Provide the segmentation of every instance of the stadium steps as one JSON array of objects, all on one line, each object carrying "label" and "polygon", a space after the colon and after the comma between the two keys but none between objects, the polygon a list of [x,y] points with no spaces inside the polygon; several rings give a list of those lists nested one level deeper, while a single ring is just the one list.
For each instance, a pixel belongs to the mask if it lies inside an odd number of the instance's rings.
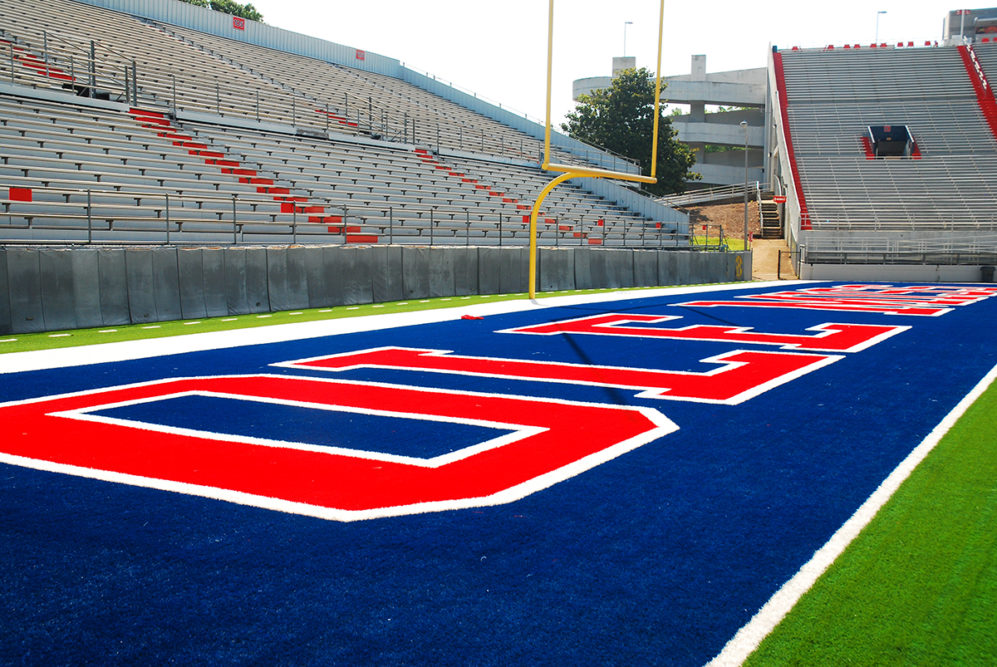
[{"label": "stadium steps", "polygon": [[205,164],[216,167],[221,174],[233,176],[239,183],[255,187],[257,193],[269,196],[280,205],[280,212],[295,217],[300,214],[305,222],[312,224],[325,224],[330,234],[345,235],[346,243],[377,243],[377,237],[369,234],[363,234],[359,228],[344,227],[343,216],[329,214],[324,205],[311,202],[307,196],[292,194],[291,189],[287,184],[278,183],[272,176],[262,175],[261,171],[247,165],[231,156],[227,150],[215,150],[213,146],[201,141],[177,128],[164,112],[154,110],[131,108],[129,114],[151,131],[163,138],[170,140],[172,144],[192,156],[203,159]]},{"label": "stadium steps", "polygon": [[760,201],[761,215],[761,237],[764,239],[779,239],[783,238],[783,226],[778,204],[772,198],[774,193],[770,192],[764,192]]}]

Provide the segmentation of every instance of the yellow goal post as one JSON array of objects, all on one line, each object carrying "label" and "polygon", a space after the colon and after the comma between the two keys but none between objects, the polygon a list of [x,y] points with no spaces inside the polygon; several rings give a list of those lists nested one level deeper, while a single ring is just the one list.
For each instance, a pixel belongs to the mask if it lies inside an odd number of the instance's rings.
[{"label": "yellow goal post", "polygon": [[554,8],[554,0],[549,0],[547,59],[546,104],[545,137],[542,170],[559,174],[541,190],[531,210],[529,230],[529,298],[533,301],[536,297],[537,260],[537,221],[539,212],[543,202],[549,193],[559,184],[572,178],[580,177],[613,179],[652,184],[657,182],[656,173],[661,81],[661,64],[664,18],[664,0],[660,0],[658,43],[655,84],[654,113],[651,155],[651,176],[555,163],[550,163],[551,123],[551,96]]}]

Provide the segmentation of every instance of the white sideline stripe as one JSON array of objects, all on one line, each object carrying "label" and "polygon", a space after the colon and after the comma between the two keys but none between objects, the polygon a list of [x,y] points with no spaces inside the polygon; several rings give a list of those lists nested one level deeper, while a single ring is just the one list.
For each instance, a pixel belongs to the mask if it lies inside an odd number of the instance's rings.
[{"label": "white sideline stripe", "polygon": [[911,453],[903,460],[857,510],[792,578],[785,583],[751,619],[747,624],[743,626],[725,646],[721,653],[708,663],[708,667],[722,667],[741,665],[759,646],[765,637],[771,633],[802,597],[870,522],[913,471],[927,456],[950,429],[997,378],[997,366],[994,366],[966,396],[957,404]]},{"label": "white sideline stripe", "polygon": [[156,339],[127,341],[57,349],[0,354],[0,374],[50,369],[90,364],[131,360],[191,352],[378,330],[404,326],[459,320],[465,314],[484,316],[526,311],[541,308],[648,298],[649,297],[751,289],[801,284],[814,281],[770,281],[643,290],[628,289],[606,293],[543,298],[535,302],[524,299],[460,306],[421,311],[283,324],[264,327],[182,335]]}]

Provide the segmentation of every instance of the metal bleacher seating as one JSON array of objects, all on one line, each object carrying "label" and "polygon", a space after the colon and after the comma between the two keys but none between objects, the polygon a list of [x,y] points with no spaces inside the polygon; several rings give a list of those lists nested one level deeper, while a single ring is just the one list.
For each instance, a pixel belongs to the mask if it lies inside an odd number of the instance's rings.
[{"label": "metal bleacher seating", "polygon": [[[926,48],[867,48],[782,51],[792,142],[813,231],[997,230],[997,140],[986,121],[957,46]],[[917,149],[910,157],[874,157],[863,148],[862,138],[869,125],[907,125]]]},{"label": "metal bleacher seating", "polygon": [[[0,138],[0,230],[6,241],[205,243],[258,242],[523,244],[531,202],[550,178],[536,167],[541,145],[527,135],[399,80],[150,21],[72,0],[0,0],[0,32],[8,57],[0,57]],[[675,224],[654,222],[576,187],[563,186],[547,199],[539,221],[541,244],[673,245],[686,243]],[[558,160],[580,162],[579,158],[558,154]]]}]

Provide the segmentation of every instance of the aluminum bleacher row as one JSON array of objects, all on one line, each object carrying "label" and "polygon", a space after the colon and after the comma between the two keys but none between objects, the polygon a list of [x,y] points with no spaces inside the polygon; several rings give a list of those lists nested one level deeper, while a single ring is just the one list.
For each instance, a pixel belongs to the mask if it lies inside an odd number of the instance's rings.
[{"label": "aluminum bleacher row", "polygon": [[[255,242],[524,244],[531,204],[550,177],[536,167],[541,145],[532,137],[396,79],[150,21],[71,0],[54,0],[43,4],[22,0],[0,0],[0,28],[7,53],[0,61],[0,231],[6,241],[106,241],[192,243]],[[688,239],[678,223],[653,221],[572,185],[559,187],[547,200],[538,220],[541,244],[685,246]],[[579,158],[558,154],[557,160],[580,162]]]},{"label": "aluminum bleacher row", "polygon": [[[489,244],[524,243],[531,199],[544,186],[546,176],[535,168],[432,154],[429,150],[363,140],[332,142],[206,123],[184,123],[182,128],[158,112],[134,109],[129,113],[93,107],[0,95],[0,179],[8,186],[0,224],[7,239],[155,241],[159,242],[300,241],[369,243],[392,242]],[[678,241],[674,227],[665,228],[577,188],[565,187],[547,199],[540,221],[540,240],[545,244],[672,245]]]},{"label": "aluminum bleacher row", "polygon": [[[781,52],[793,148],[811,227],[815,232],[839,230],[870,231],[997,230],[997,139],[987,122],[958,46],[903,48],[796,50]],[[907,125],[917,145],[914,155],[904,158],[873,158],[863,147],[862,138],[868,125]],[[997,74],[997,64],[992,61],[997,48],[985,45],[976,47],[982,59]]]},{"label": "aluminum bleacher row", "polygon": [[[71,76],[80,84],[86,83],[91,39],[97,46],[92,63],[99,85],[123,102],[133,90],[137,103],[230,116],[240,116],[350,134],[363,134],[438,147],[475,151],[517,159],[538,160],[543,145],[536,139],[397,79],[152,21],[70,0],[54,0],[42,4],[28,0],[0,0],[0,28],[9,57],[0,59],[0,78],[36,86],[64,87]],[[585,162],[562,151],[553,156],[560,162]],[[39,61],[43,70],[33,67]]]}]

